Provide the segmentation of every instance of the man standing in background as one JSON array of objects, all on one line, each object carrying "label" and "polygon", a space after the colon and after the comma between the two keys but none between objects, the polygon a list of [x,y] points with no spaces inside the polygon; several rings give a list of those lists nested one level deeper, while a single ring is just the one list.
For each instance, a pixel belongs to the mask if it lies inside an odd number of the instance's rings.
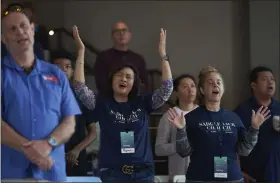
[{"label": "man standing in background", "polygon": [[271,117],[265,121],[259,130],[259,139],[255,147],[252,151],[249,156],[245,157],[241,156],[240,160],[242,171],[243,171],[258,182],[262,182],[279,183],[280,181],[280,123],[279,119],[280,115],[280,102],[274,99],[273,97],[275,93],[276,85],[275,79],[272,70],[266,67],[256,67],[251,71],[250,78],[250,85],[252,93],[252,97],[246,102],[237,107],[234,112],[238,114],[247,129],[250,125],[252,110],[256,110],[261,106],[268,107],[271,113]]},{"label": "man standing in background", "polygon": [[114,24],[111,31],[111,36],[114,43],[114,47],[102,52],[97,56],[94,67],[94,73],[96,85],[98,92],[102,94],[107,94],[108,90],[107,85],[110,73],[115,70],[121,66],[125,64],[130,64],[134,66],[138,70],[140,79],[142,84],[142,91],[147,91],[148,87],[148,72],[146,67],[146,63],[143,57],[129,49],[129,43],[131,39],[132,35],[128,27],[124,22],[121,21]]}]

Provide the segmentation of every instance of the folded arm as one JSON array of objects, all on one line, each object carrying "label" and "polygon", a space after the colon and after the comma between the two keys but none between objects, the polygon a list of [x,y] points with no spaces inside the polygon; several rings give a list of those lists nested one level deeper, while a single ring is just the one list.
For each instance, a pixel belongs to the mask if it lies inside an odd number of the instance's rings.
[{"label": "folded arm", "polygon": [[171,135],[172,137],[172,126],[168,120],[168,113],[165,113],[162,117],[159,123],[156,140],[155,150],[155,154],[158,156],[168,156],[172,155],[176,153],[176,142],[172,142]]},{"label": "folded arm", "polygon": [[237,150],[239,155],[244,156],[248,156],[251,152],[255,146],[258,140],[258,136],[259,130],[254,128],[250,127],[245,135],[245,137],[241,139],[238,143]]},{"label": "folded arm", "polygon": [[178,129],[176,135],[176,150],[179,155],[183,158],[191,155],[191,154],[193,150],[190,144],[187,136],[186,129],[184,128],[182,129]]}]

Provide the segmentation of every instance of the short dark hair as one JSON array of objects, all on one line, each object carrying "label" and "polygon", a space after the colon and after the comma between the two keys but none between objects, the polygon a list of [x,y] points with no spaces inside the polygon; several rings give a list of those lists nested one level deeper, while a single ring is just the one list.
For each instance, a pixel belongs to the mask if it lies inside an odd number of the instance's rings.
[{"label": "short dark hair", "polygon": [[109,77],[108,87],[108,91],[104,94],[108,97],[113,97],[113,91],[114,93],[112,86],[113,78],[115,74],[124,68],[129,68],[133,70],[134,74],[134,82],[131,90],[128,96],[128,99],[131,100],[137,97],[138,96],[140,83],[139,74],[138,70],[132,65],[130,64],[124,64],[122,65],[110,73],[109,72],[108,79]]},{"label": "short dark hair", "polygon": [[[192,80],[194,80],[192,81],[196,84],[194,85],[197,85],[196,82],[195,78],[191,75],[189,74],[183,74],[179,76],[173,80],[173,84],[174,88],[173,90],[177,92],[178,90],[178,86],[179,88],[180,83],[183,79],[188,78]],[[179,106],[179,99],[177,98],[175,102],[177,106],[178,104]]]},{"label": "short dark hair", "polygon": [[178,92],[176,91],[178,91],[178,88],[180,84],[181,80],[186,79],[184,78],[188,78],[192,80],[193,80],[193,81],[196,85],[196,80],[195,79],[192,75],[188,74],[183,74],[179,76],[173,80],[174,91]]},{"label": "short dark hair", "polygon": [[250,82],[249,84],[253,83],[251,82],[256,82],[258,78],[260,72],[271,72],[273,75],[273,71],[269,68],[264,66],[258,66],[251,70],[249,81]]},{"label": "short dark hair", "polygon": [[64,50],[59,50],[51,52],[50,58],[51,60],[49,61],[53,64],[55,63],[53,62],[57,59],[67,59],[71,61],[71,64],[72,68],[75,68],[75,65],[74,60],[75,62],[75,57],[71,54],[68,52]]},{"label": "short dark hair", "polygon": [[75,59],[69,52],[62,50],[57,50],[52,52],[51,53],[51,62],[53,63],[54,60],[59,59],[67,59],[71,60],[72,63]]}]

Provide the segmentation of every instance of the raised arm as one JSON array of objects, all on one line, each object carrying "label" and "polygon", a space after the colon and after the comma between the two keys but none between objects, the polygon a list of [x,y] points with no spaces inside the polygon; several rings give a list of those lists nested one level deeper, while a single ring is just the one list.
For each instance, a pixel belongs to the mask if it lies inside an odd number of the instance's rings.
[{"label": "raised arm", "polygon": [[[269,114],[270,112],[267,107],[260,107],[256,113],[253,109],[252,113],[251,124],[246,134],[245,126],[243,132],[242,130],[239,132],[241,137],[240,136],[237,148],[238,154],[242,156],[248,156],[251,152],[255,146],[258,140],[259,127],[261,126],[263,122],[267,120],[270,116]],[[243,135],[244,133],[245,135],[245,136]]]},{"label": "raised arm", "polygon": [[155,91],[154,92],[152,98],[152,108],[155,109],[159,108],[160,107],[168,100],[171,95],[173,91],[173,84],[172,75],[170,67],[166,53],[166,30],[161,29],[159,47],[159,53],[162,61],[162,84],[160,87],[160,88]]},{"label": "raised arm", "polygon": [[188,138],[186,131],[186,121],[182,111],[181,115],[180,113],[179,115],[176,110],[172,108],[168,110],[168,118],[169,122],[173,124],[177,129],[176,138],[176,152],[183,158],[191,155],[191,154],[193,150],[189,141]]},{"label": "raised arm", "polygon": [[80,37],[78,31],[78,29],[75,25],[73,28],[73,33],[74,39],[78,49],[78,54],[75,67],[74,74],[74,81],[73,83],[74,87],[74,91],[76,94],[76,95],[81,101],[88,109],[92,110],[95,108],[96,100],[96,96],[93,91],[88,88],[85,84],[84,67],[84,59],[85,47]]}]

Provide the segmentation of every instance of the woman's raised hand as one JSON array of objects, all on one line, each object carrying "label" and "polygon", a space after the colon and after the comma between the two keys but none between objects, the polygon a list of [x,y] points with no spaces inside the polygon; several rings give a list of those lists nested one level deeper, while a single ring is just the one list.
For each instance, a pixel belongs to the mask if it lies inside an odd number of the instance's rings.
[{"label": "woman's raised hand", "polygon": [[75,43],[77,47],[78,51],[82,51],[80,50],[84,51],[85,49],[85,47],[79,35],[78,29],[77,26],[74,26],[73,29],[73,35]]},{"label": "woman's raised hand", "polygon": [[160,34],[159,49],[159,53],[161,57],[166,56],[166,29],[165,31],[162,27],[161,30]]}]

